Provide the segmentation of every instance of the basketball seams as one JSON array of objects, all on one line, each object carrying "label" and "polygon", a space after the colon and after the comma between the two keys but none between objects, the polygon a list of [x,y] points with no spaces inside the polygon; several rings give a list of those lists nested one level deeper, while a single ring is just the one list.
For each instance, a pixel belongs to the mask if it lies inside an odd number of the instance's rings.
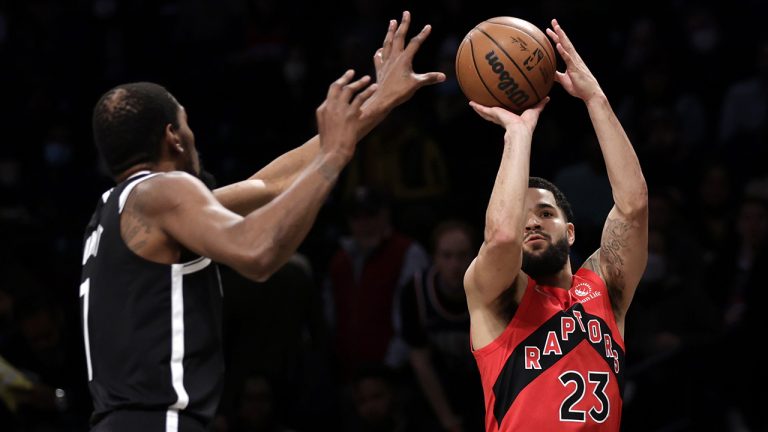
[{"label": "basketball seams", "polygon": [[548,50],[535,34],[527,31],[521,26],[516,26],[507,24],[500,22],[494,22],[488,20],[484,23],[504,26],[518,30],[527,35],[537,43],[543,50],[547,56],[547,58],[555,70],[556,66],[555,58],[550,58],[550,51],[554,57],[554,48],[551,42],[545,34],[543,36],[549,44],[550,49],[552,50]]},{"label": "basketball seams", "polygon": [[489,95],[505,107],[511,110],[515,110],[515,108],[511,107],[498,98],[494,93],[491,88],[489,88],[485,81],[481,72],[477,64],[474,50],[474,46],[471,38],[468,39],[470,47],[471,52],[470,52],[473,65],[475,69],[476,74],[482,84],[485,88]]},{"label": "basketball seams", "polygon": [[[490,35],[482,29],[478,27],[478,30],[482,33],[496,45],[512,63],[518,71],[528,84],[531,89],[535,94],[538,99],[542,99],[538,92],[536,88],[526,74],[507,51]],[[518,27],[511,27],[516,29]]]}]

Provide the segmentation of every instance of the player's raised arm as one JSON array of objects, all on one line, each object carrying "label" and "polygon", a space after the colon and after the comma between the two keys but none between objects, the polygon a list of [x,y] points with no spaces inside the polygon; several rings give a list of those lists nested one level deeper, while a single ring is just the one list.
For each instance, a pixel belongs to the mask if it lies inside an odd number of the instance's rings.
[{"label": "player's raised arm", "polygon": [[637,157],[630,141],[597,81],[575,49],[571,41],[556,20],[552,20],[552,29],[546,29],[566,65],[566,72],[557,72],[556,80],[571,95],[582,99],[585,103],[605,161],[615,203],[606,220],[601,239],[600,248],[584,265],[597,271],[604,279],[609,290],[618,326],[623,330],[624,317],[646,266],[648,250],[648,209],[647,186]]},{"label": "player's raised arm", "polygon": [[474,348],[488,344],[500,334],[508,323],[507,317],[499,313],[497,303],[502,293],[511,288],[521,272],[522,258],[522,244],[527,210],[525,204],[529,178],[529,167],[532,135],[541,112],[549,99],[546,98],[534,107],[525,111],[519,116],[501,108],[488,108],[470,101],[471,105],[480,116],[505,128],[503,154],[486,213],[484,232],[484,240],[476,257],[465,274],[464,283],[472,324],[471,329]]},{"label": "player's raised arm", "polygon": [[296,180],[285,192],[265,206],[243,217],[224,208],[204,186],[190,175],[179,173],[168,173],[146,181],[137,187],[134,205],[139,205],[143,214],[154,221],[172,239],[194,252],[230,266],[249,278],[263,280],[283,264],[294,252],[309,230],[319,210],[341,171],[353,155],[361,127],[360,107],[375,91],[376,85],[370,85],[368,76],[352,82],[353,71],[347,71],[342,77],[331,85],[326,99],[317,111],[320,150],[318,156],[303,170]]}]

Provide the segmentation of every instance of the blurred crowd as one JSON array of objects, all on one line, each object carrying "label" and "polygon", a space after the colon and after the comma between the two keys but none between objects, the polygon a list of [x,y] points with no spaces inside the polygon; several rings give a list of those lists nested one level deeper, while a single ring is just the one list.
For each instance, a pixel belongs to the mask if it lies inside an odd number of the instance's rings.
[{"label": "blurred crowd", "polygon": [[[413,32],[429,22],[434,30],[416,58],[416,72],[439,70],[448,74],[448,82],[421,91],[364,139],[299,252],[266,283],[253,283],[223,268],[227,380],[216,424],[216,432],[297,431],[482,431],[482,391],[469,347],[468,318],[460,278],[481,242],[484,213],[500,157],[502,132],[473,113],[453,76],[456,48],[466,32],[486,18],[505,15],[523,18],[543,28],[555,17],[566,29],[607,94],[636,149],[650,189],[649,263],[627,317],[623,431],[764,431],[768,426],[764,417],[766,372],[753,351],[768,286],[757,272],[768,267],[768,38],[761,30],[768,8],[761,0],[641,2],[629,5],[597,0],[574,2],[555,0],[508,5],[452,0],[414,2],[223,0],[0,0],[0,357],[0,420],[0,430],[9,432],[86,431],[90,409],[77,298],[83,230],[100,194],[113,186],[94,149],[90,129],[91,109],[101,93],[124,81],[154,81],[167,87],[187,110],[205,169],[222,185],[245,178],[278,155],[303,143],[315,133],[314,114],[330,83],[346,69],[373,74],[372,56],[390,20],[408,8],[413,14]],[[530,174],[551,179],[568,197],[574,209],[577,240],[570,253],[575,267],[595,250],[613,197],[585,108],[555,85],[534,137]],[[16,369],[24,375],[24,386],[12,390],[6,385]]]}]

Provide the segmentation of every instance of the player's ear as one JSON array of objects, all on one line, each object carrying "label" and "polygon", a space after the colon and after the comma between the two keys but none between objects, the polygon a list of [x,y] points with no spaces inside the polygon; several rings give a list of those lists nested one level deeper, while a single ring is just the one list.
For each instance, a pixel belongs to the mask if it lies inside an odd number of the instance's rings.
[{"label": "player's ear", "polygon": [[176,128],[169,122],[165,127],[163,137],[163,145],[166,151],[170,154],[179,153],[183,153],[185,150],[180,136]]},{"label": "player's ear", "polygon": [[575,227],[573,223],[569,222],[567,224],[567,237],[569,246],[573,245],[575,241]]}]

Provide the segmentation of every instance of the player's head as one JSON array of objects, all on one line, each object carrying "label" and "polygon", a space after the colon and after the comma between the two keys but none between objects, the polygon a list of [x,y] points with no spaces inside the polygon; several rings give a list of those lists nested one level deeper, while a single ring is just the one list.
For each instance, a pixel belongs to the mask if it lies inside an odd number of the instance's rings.
[{"label": "player's head", "polygon": [[177,168],[197,175],[200,171],[197,153],[194,143],[194,136],[187,123],[187,116],[185,110],[165,88],[157,84],[146,82],[137,82],[117,86],[105,93],[96,104],[93,111],[92,124],[95,144],[111,174],[116,177],[130,168],[140,164],[153,164],[164,158],[174,161]]},{"label": "player's head", "polygon": [[463,294],[463,277],[472,260],[476,253],[475,234],[472,228],[464,222],[456,220],[446,220],[437,225],[432,234],[432,251],[434,266],[440,277],[442,283],[446,284],[448,289],[459,289]]},{"label": "player's head", "polygon": [[563,193],[552,183],[539,177],[530,177],[526,199],[526,211],[523,244],[523,257],[522,270],[535,279],[538,277],[552,275],[560,271],[568,263],[569,250],[575,239],[574,225],[570,222],[573,217],[570,205]]}]

